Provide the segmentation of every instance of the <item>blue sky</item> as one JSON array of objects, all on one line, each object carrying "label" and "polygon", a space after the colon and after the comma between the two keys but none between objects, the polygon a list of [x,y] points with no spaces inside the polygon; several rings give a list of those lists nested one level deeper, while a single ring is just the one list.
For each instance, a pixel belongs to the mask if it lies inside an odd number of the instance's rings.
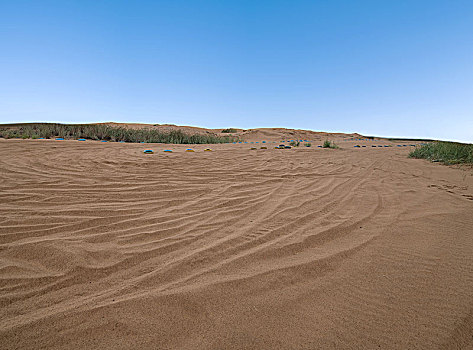
[{"label": "blue sky", "polygon": [[131,1],[109,0],[45,1],[0,0],[0,122],[50,121],[71,123],[111,121],[153,123],[169,123],[210,127],[284,127],[327,131],[358,132],[370,135],[436,138],[473,142],[473,1],[360,0],[264,1]]}]

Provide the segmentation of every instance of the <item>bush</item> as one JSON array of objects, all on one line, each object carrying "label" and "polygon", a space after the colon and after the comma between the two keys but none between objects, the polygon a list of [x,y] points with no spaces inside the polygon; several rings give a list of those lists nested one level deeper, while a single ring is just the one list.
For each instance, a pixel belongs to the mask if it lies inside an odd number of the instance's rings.
[{"label": "bush", "polygon": [[299,141],[293,141],[289,143],[291,144],[290,145],[294,147],[299,147],[300,143]]},{"label": "bush", "polygon": [[67,139],[75,139],[82,138],[94,140],[120,141],[129,142],[170,143],[179,144],[209,144],[233,142],[234,138],[230,136],[219,136],[210,133],[204,134],[189,134],[185,133],[180,130],[173,130],[165,132],[153,129],[131,129],[123,127],[113,127],[105,125],[85,124],[68,125],[62,124],[35,123],[0,129],[0,137],[9,138],[19,137],[28,138],[36,137],[51,138],[61,137]]},{"label": "bush", "polygon": [[330,148],[335,149],[339,147],[335,144],[335,143],[328,140],[325,140],[323,144],[323,148]]},{"label": "bush", "polygon": [[227,128],[229,129],[224,129],[220,132],[223,133],[236,133],[237,131],[236,129],[232,128]]},{"label": "bush", "polygon": [[441,162],[445,164],[473,163],[473,144],[464,144],[452,142],[437,141],[416,147],[416,149],[410,152],[409,157],[414,158],[427,159],[431,161]]},{"label": "bush", "polygon": [[305,143],[304,146],[307,147],[311,147],[311,143]]}]

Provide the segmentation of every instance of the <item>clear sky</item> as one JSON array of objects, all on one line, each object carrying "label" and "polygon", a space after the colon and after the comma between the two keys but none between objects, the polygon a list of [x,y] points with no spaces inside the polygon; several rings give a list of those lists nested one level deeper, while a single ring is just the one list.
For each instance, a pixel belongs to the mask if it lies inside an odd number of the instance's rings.
[{"label": "clear sky", "polygon": [[58,1],[34,0],[0,0],[0,123],[38,121],[77,123],[109,121],[153,123],[169,123],[207,127],[283,127],[329,131],[358,132],[370,135],[435,138],[473,142],[473,0],[435,0],[319,0],[179,1],[62,0]]}]

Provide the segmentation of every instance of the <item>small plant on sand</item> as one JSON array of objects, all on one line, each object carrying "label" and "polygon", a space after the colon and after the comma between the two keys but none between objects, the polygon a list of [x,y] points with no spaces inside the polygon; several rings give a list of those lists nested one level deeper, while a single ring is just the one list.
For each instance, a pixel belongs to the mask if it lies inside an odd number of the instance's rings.
[{"label": "small plant on sand", "polygon": [[311,143],[305,143],[304,146],[307,147],[311,147]]},{"label": "small plant on sand", "polygon": [[299,147],[300,143],[299,141],[292,141],[291,140],[290,145],[294,147]]},{"label": "small plant on sand", "polygon": [[466,163],[473,164],[473,144],[465,144],[453,142],[436,141],[416,147],[416,149],[410,152],[409,157],[416,158],[427,159],[434,162],[440,162],[446,164],[455,164]]},{"label": "small plant on sand", "polygon": [[325,140],[322,147],[325,148],[330,148],[334,149],[339,148],[334,142],[327,140]]},{"label": "small plant on sand", "polygon": [[237,131],[236,129],[232,128],[227,128],[229,129],[224,129],[220,132],[223,133],[236,133]]}]

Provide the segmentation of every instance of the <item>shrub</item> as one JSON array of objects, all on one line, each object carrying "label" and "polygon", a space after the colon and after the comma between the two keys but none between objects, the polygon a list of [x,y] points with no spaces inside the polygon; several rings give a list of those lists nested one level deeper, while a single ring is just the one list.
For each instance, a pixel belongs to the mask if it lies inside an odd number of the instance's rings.
[{"label": "shrub", "polygon": [[227,128],[229,129],[224,129],[220,132],[223,133],[236,133],[237,131],[236,129],[232,128]]},{"label": "shrub", "polygon": [[339,147],[335,144],[335,143],[328,140],[325,140],[322,147],[325,148],[330,148],[335,149]]},{"label": "shrub", "polygon": [[289,143],[291,144],[290,145],[294,147],[299,147],[300,143],[299,141],[293,141]]}]

